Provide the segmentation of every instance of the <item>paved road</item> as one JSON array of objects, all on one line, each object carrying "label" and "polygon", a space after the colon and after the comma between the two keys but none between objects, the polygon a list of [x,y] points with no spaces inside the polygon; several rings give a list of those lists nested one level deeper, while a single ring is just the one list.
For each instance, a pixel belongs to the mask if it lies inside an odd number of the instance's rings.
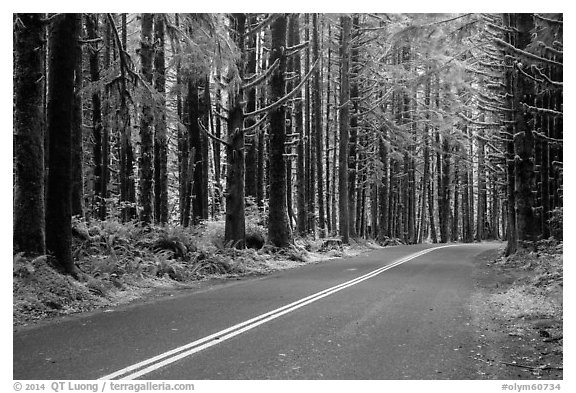
[{"label": "paved road", "polygon": [[476,378],[476,366],[470,354],[474,349],[469,300],[474,290],[474,259],[484,252],[499,246],[495,242],[437,249],[397,265],[390,264],[432,247],[428,245],[394,247],[370,252],[357,257],[340,259],[273,274],[263,278],[249,279],[216,285],[148,303],[124,306],[107,313],[100,312],[66,319],[37,327],[17,329],[14,333],[13,379],[79,379],[120,378],[163,379],[469,379]]}]

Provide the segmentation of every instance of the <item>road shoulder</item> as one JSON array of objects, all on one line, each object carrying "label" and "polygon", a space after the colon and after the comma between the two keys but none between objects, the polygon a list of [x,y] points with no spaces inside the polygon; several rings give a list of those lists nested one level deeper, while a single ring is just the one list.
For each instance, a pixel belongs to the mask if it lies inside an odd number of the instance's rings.
[{"label": "road shoulder", "polygon": [[562,278],[554,277],[558,272],[559,264],[561,275],[562,253],[556,255],[529,253],[521,254],[512,258],[503,258],[501,249],[487,251],[478,255],[475,260],[475,292],[471,300],[471,312],[476,333],[476,338],[478,351],[473,355],[478,367],[477,372],[486,379],[549,379],[554,380],[563,378]]}]

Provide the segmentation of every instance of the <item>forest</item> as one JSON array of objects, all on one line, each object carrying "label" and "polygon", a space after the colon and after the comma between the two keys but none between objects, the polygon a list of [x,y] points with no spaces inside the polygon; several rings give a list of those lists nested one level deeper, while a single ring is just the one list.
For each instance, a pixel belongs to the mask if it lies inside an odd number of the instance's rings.
[{"label": "forest", "polygon": [[[506,255],[534,247],[539,240],[562,239],[563,175],[563,14],[114,14],[13,14],[13,164],[13,253],[33,257],[47,256],[60,273],[77,277],[95,244],[116,266],[130,243],[118,244],[121,231],[131,231],[135,242],[155,233],[165,234],[145,246],[169,250],[182,259],[192,250],[191,241],[208,227],[219,233],[219,249],[267,248],[276,253],[294,246],[296,239],[323,239],[345,245],[368,238],[382,245],[506,240]],[[103,236],[113,226],[117,236]],[[126,254],[126,261],[140,254]]]}]

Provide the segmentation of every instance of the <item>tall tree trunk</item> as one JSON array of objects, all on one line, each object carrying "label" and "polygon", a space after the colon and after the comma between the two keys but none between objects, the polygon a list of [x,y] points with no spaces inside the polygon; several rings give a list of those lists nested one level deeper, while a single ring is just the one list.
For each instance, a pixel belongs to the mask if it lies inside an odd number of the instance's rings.
[{"label": "tall tree trunk", "polygon": [[388,148],[386,144],[387,133],[387,129],[383,126],[381,136],[379,139],[379,158],[382,164],[382,176],[378,199],[379,205],[379,220],[378,239],[383,241],[386,236],[390,236],[389,227],[389,214],[388,216],[389,208],[389,184],[390,180],[388,175],[389,171]]},{"label": "tall tree trunk", "polygon": [[470,200],[469,191],[469,172],[468,165],[466,162],[464,169],[461,175],[462,203],[462,238],[463,242],[468,243],[472,242],[473,238],[473,231],[471,231],[470,216],[470,208],[469,204]]},{"label": "tall tree trunk", "polygon": [[[246,182],[245,186],[246,196],[256,199],[257,195],[257,157],[258,155],[256,139],[256,134],[247,142],[246,161]],[[257,35],[253,34],[248,37],[247,51],[247,56],[246,73],[247,77],[254,76],[257,72],[257,52],[256,43]],[[256,108],[256,89],[251,89],[245,94],[246,106],[246,112],[253,112]],[[255,118],[247,118],[245,122],[247,128],[255,124]],[[249,26],[254,26],[257,22],[256,17],[252,15],[248,19]]]},{"label": "tall tree trunk", "polygon": [[347,14],[340,17],[341,30],[340,45],[340,94],[339,107],[340,109],[339,116],[340,135],[339,148],[339,231],[343,244],[348,244],[350,231],[349,210],[349,200],[348,189],[349,185],[348,172],[350,115],[349,111],[350,91],[350,82],[349,78],[350,66],[351,18]]},{"label": "tall tree trunk", "polygon": [[44,161],[43,104],[44,82],[44,51],[40,50],[44,43],[44,14],[18,14],[14,27],[15,34],[14,49],[14,76],[15,98],[14,123],[15,138],[14,163],[15,176],[13,230],[13,244],[14,252],[23,252],[30,255],[40,255],[45,253]]},{"label": "tall tree trunk", "polygon": [[62,14],[55,16],[50,26],[49,43],[48,73],[47,130],[49,137],[49,161],[48,184],[46,207],[46,247],[55,257],[60,268],[67,273],[75,276],[76,272],[71,253],[71,143],[72,113],[74,93],[74,75],[78,52],[69,48],[75,48],[78,43],[80,25],[80,19],[78,14]]},{"label": "tall tree trunk", "polygon": [[[265,153],[266,143],[265,132],[266,124],[263,124],[258,131],[258,153],[257,158],[258,162],[257,167],[257,199],[259,210],[264,211],[264,204],[266,183],[265,180],[266,173],[265,169],[267,156]],[[258,102],[261,107],[266,107],[266,102],[267,86],[263,86],[259,88]],[[262,55],[259,63],[261,70],[266,69],[267,60],[267,56]],[[265,37],[258,38],[259,49],[264,45]]]},{"label": "tall tree trunk", "polygon": [[[226,243],[238,248],[244,247],[245,239],[245,196],[244,183],[245,171],[243,122],[244,117],[240,103],[238,102],[229,113],[228,128],[228,143],[226,153],[228,165],[227,175],[226,208],[225,239]],[[244,23],[238,22],[242,27]]]},{"label": "tall tree trunk", "polygon": [[[152,218],[153,164],[153,140],[152,129],[153,117],[151,97],[148,93],[144,98],[142,104],[142,112],[140,124],[141,149],[140,168],[140,196],[142,209],[140,219],[145,224],[151,224]],[[141,64],[141,70],[144,81],[151,85],[152,81],[153,36],[152,38],[153,14],[142,14],[141,46],[140,50]]]},{"label": "tall tree trunk", "polygon": [[[83,167],[83,118],[82,97],[81,92],[83,80],[82,71],[82,46],[78,41],[73,48],[77,52],[75,57],[76,61],[74,75],[74,94],[72,114],[71,147],[72,172],[71,197],[71,212],[73,216],[84,217],[84,211],[83,206],[84,190]],[[80,36],[82,20],[77,21],[78,33]],[[77,16],[81,19],[81,14]]]},{"label": "tall tree trunk", "polygon": [[133,167],[134,159],[132,145],[130,114],[127,101],[129,96],[126,71],[128,67],[125,51],[127,44],[127,17],[125,13],[121,14],[122,33],[122,37],[120,42],[118,42],[118,49],[120,65],[120,109],[116,118],[119,133],[120,147],[120,200],[122,221],[126,222],[135,218],[137,214],[136,205],[135,185],[133,173]]},{"label": "tall tree trunk", "polygon": [[189,129],[190,133],[190,149],[194,148],[196,153],[194,164],[194,168],[192,194],[192,216],[194,225],[198,224],[201,220],[206,220],[208,217],[208,142],[206,134],[201,131],[199,122],[201,122],[205,128],[208,128],[208,100],[206,96],[209,92],[207,84],[207,80],[203,80],[204,88],[203,93],[200,97],[198,87],[202,85],[202,80],[192,82],[198,86],[194,88],[191,104],[190,111],[191,120]]},{"label": "tall tree trunk", "polygon": [[154,143],[154,189],[155,223],[166,224],[168,221],[168,153],[167,136],[166,113],[166,82],[164,38],[164,15],[160,14],[155,14],[154,21],[154,57],[155,87],[160,101],[156,105]]},{"label": "tall tree trunk", "polygon": [[[314,125],[316,138],[315,142],[316,170],[317,175],[318,215],[319,233],[321,238],[325,236],[325,222],[324,199],[324,189],[323,180],[324,182],[322,157],[323,153],[322,114],[321,83],[321,66],[317,66],[314,77],[313,105],[314,109]],[[313,14],[313,57],[315,62],[320,60],[320,45],[319,34],[318,13]]]},{"label": "tall tree trunk", "polygon": [[[533,96],[533,82],[514,68],[516,74],[514,79],[516,128],[514,135],[515,165],[515,183],[518,239],[522,241],[535,241],[538,234],[534,213],[534,195],[532,191],[535,187],[534,182],[534,137],[532,126],[533,117],[530,113],[522,108],[522,104],[532,104]],[[523,51],[531,42],[531,35],[534,24],[532,14],[517,14],[517,38],[516,47]]]},{"label": "tall tree trunk", "polygon": [[[311,96],[311,85],[308,81],[305,85],[305,120],[306,142],[305,155],[307,179],[306,195],[308,215],[307,216],[307,224],[310,234],[315,238],[316,230],[316,165],[316,133],[313,126],[312,108],[313,104]],[[306,47],[305,70],[305,74],[308,74],[311,66],[311,55],[312,49],[310,44]],[[310,19],[310,14],[305,14],[305,41],[311,42],[310,35],[311,26]]]},{"label": "tall tree trunk", "polygon": [[[105,97],[102,110],[102,166],[101,189],[100,194],[102,198],[102,203],[100,206],[99,215],[102,219],[106,219],[107,215],[107,199],[109,195],[108,185],[110,177],[110,170],[109,166],[110,160],[110,140],[111,118],[111,92],[109,87],[106,87],[104,91]],[[107,71],[111,64],[111,54],[113,51],[113,46],[112,27],[110,21],[106,22],[104,57],[103,60],[103,66]]]},{"label": "tall tree trunk", "polygon": [[[270,192],[268,226],[268,239],[275,247],[288,247],[292,242],[292,237],[288,220],[288,215],[286,201],[286,173],[284,157],[284,151],[286,139],[285,107],[282,105],[271,111],[270,115]],[[270,82],[271,102],[276,102],[286,94],[285,72],[286,68],[286,55],[285,55],[287,23],[285,15],[281,15],[272,23],[272,44],[270,61],[273,62],[279,59],[279,66],[272,76]]]},{"label": "tall tree trunk", "polygon": [[[459,177],[459,159],[454,164],[454,179],[453,183],[454,187],[454,192],[453,213],[451,231],[451,235],[450,239],[454,242],[458,241],[459,227],[459,214],[460,210],[459,201],[460,190]],[[458,154],[458,151],[455,152]]]},{"label": "tall tree trunk", "polygon": [[328,55],[327,60],[326,85],[327,83],[326,94],[326,104],[325,135],[325,143],[326,149],[325,160],[326,176],[325,174],[326,184],[325,202],[326,208],[326,221],[327,235],[330,236],[332,232],[332,222],[331,218],[332,214],[331,209],[331,186],[330,179],[331,181],[330,160],[330,106],[331,84],[331,44],[330,46],[331,38],[331,27],[328,23],[328,29],[327,46]]},{"label": "tall tree trunk", "polygon": [[[102,169],[105,164],[102,160],[102,136],[103,132],[102,111],[101,93],[100,89],[95,89],[92,93],[91,97],[92,109],[92,129],[94,141],[93,148],[94,174],[94,193],[93,210],[95,215],[101,220],[106,220],[106,215],[105,197],[102,193],[103,189],[103,178]],[[89,54],[88,56],[89,60],[90,78],[94,85],[100,81],[100,75],[99,52],[95,47],[88,46]],[[88,40],[94,40],[98,39],[98,14],[87,14],[85,18],[87,35]]]},{"label": "tall tree trunk", "polygon": [[[221,147],[219,141],[213,141],[214,171],[215,183],[214,198],[213,203],[215,214],[219,216],[222,202],[221,198],[222,194],[221,173]],[[215,95],[216,103],[215,108],[216,112],[216,116],[214,116],[215,126],[215,136],[220,139],[222,135],[222,124],[220,116],[220,106],[222,105],[221,90],[218,82],[216,85],[216,97]],[[220,71],[218,71],[215,79],[219,82],[221,78],[220,75]]]},{"label": "tall tree trunk", "polygon": [[477,211],[477,216],[476,241],[480,242],[485,239],[486,215],[486,178],[485,155],[485,140],[483,130],[479,128],[478,133],[478,142],[477,153],[478,167],[477,180],[478,188]]},{"label": "tall tree trunk", "polygon": [[449,242],[450,236],[449,218],[450,214],[450,143],[447,137],[444,135],[442,142],[442,197],[440,202],[442,205],[442,214],[443,216],[441,230],[441,243]]},{"label": "tall tree trunk", "polygon": [[[359,93],[359,77],[358,73],[359,67],[359,48],[357,44],[351,44],[350,77],[350,100],[353,108],[350,120],[349,143],[348,174],[348,198],[349,220],[349,232],[351,237],[357,237],[356,218],[357,214],[356,210],[357,178],[357,153],[358,123],[359,109],[358,105]],[[352,34],[356,35],[359,28],[359,18],[357,14],[352,19]]]},{"label": "tall tree trunk", "polygon": [[[306,185],[305,158],[305,140],[302,107],[302,95],[300,90],[295,94],[294,113],[294,118],[295,124],[294,131],[299,137],[299,141],[296,147],[297,158],[296,161],[296,198],[297,220],[297,231],[300,236],[306,236],[308,225],[308,206],[306,202]],[[289,33],[291,45],[295,46],[300,44],[300,37],[299,14],[292,14],[289,19]],[[296,53],[292,57],[291,61],[294,74],[294,80],[293,84],[296,85],[300,82],[301,64],[301,57],[300,53]]]},{"label": "tall tree trunk", "polygon": [[[228,93],[230,106],[228,116],[228,142],[226,146],[227,168],[226,211],[225,232],[225,242],[239,248],[244,247],[245,241],[245,145],[243,125],[244,121],[244,114],[241,102],[242,98],[237,89],[230,89]],[[233,38],[241,53],[245,52],[244,39],[244,34],[246,26],[246,14],[239,13],[232,16],[231,21],[233,28]],[[244,74],[243,66],[239,60],[237,64],[241,79]]]},{"label": "tall tree trunk", "polygon": [[[515,126],[513,123],[514,118],[513,111],[515,107],[514,90],[514,72],[512,71],[513,63],[512,58],[503,54],[506,67],[505,74],[506,93],[506,105],[508,109],[506,119],[506,164],[507,186],[507,210],[508,214],[507,221],[508,225],[506,233],[507,243],[505,253],[506,257],[517,252],[517,237],[516,214],[515,182],[514,163],[515,159],[514,144],[514,136]],[[508,29],[505,35],[506,41],[512,45],[515,43],[514,34],[511,29],[515,27],[514,14],[503,14],[504,27]]]}]

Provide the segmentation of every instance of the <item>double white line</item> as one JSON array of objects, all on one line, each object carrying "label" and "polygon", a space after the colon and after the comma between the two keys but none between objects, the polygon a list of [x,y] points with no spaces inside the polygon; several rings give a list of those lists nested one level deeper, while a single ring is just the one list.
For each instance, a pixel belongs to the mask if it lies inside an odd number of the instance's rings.
[{"label": "double white line", "polygon": [[426,249],[398,260],[390,264],[375,270],[362,276],[319,292],[284,306],[210,335],[185,345],[166,352],[151,358],[99,378],[99,380],[119,379],[126,380],[130,380],[135,379],[182,359],[227,340],[286,314],[347,288],[369,279],[385,271],[423,255],[432,251],[448,247],[452,247],[455,245],[446,245],[437,247]]}]

